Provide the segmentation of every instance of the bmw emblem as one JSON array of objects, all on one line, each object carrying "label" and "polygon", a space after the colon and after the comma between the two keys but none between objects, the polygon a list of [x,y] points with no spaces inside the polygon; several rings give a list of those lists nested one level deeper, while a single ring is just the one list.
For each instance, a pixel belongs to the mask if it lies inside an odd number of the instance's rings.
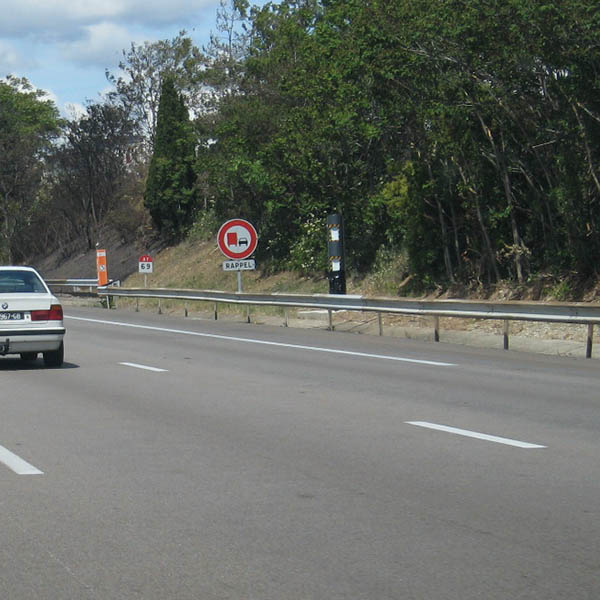
[{"label": "bmw emblem", "polygon": [[8,310],[8,303],[4,302],[2,305],[2,309],[6,310],[7,308]]}]

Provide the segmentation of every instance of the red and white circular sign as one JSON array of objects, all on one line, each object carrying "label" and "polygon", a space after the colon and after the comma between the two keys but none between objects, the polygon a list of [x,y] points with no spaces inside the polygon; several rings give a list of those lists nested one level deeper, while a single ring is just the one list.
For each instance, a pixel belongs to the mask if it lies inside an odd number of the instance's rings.
[{"label": "red and white circular sign", "polygon": [[218,235],[218,245],[223,254],[229,258],[234,259],[245,259],[251,256],[256,249],[258,242],[257,232],[252,224],[242,219],[233,219],[223,224],[219,230]]}]

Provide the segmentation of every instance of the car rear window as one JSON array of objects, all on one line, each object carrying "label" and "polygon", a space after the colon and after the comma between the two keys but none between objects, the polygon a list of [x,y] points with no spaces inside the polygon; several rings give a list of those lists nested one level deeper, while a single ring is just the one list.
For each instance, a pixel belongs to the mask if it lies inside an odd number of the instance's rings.
[{"label": "car rear window", "polygon": [[9,293],[48,293],[43,283],[35,272],[23,270],[7,270],[5,271],[0,271],[0,294]]}]

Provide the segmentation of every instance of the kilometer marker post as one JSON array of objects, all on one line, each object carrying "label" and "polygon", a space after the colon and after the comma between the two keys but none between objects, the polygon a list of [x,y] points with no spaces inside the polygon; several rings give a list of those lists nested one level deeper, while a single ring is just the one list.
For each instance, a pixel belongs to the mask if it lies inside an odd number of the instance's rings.
[{"label": "kilometer marker post", "polygon": [[151,255],[145,254],[139,258],[138,268],[139,272],[144,274],[144,288],[148,287],[147,286],[147,275],[153,273],[153,259]]},{"label": "kilometer marker post", "polygon": [[[138,267],[138,271],[144,275],[144,288],[147,288],[147,275],[153,273],[153,257],[147,254],[143,254],[139,259]],[[139,311],[139,297],[136,303],[136,312]],[[160,299],[159,301],[159,313],[160,311]]]}]

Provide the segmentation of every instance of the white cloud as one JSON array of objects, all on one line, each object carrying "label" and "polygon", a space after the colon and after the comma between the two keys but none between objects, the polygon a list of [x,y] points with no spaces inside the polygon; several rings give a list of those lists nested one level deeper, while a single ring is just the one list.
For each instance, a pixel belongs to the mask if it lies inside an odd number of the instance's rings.
[{"label": "white cloud", "polygon": [[157,27],[178,24],[182,27],[193,26],[204,9],[218,7],[218,0],[171,0],[167,3],[163,0],[74,0],[7,0],[2,0],[2,19],[0,19],[0,37],[14,37],[31,36],[38,39],[49,40],[60,40],[81,37],[85,27],[105,22],[118,23],[122,25],[135,25],[139,27]]},{"label": "white cloud", "polygon": [[55,93],[51,90],[45,89],[41,89],[41,90],[44,94],[45,95],[41,98],[44,100],[51,100],[56,106],[58,103],[58,98]]},{"label": "white cloud", "polygon": [[[128,50],[133,42],[137,44],[173,38],[182,28],[188,31],[199,46],[215,26],[216,11],[220,0],[115,0],[0,0],[3,15],[0,19],[0,77],[9,73],[26,77],[41,88],[54,90],[58,99],[57,104],[63,115],[69,112],[68,102],[73,105],[72,109],[77,115],[88,100],[102,98],[101,89],[106,86],[105,69],[116,69],[124,51]],[[250,0],[263,5],[265,0]]]},{"label": "white cloud", "polygon": [[95,64],[101,67],[117,63],[120,57],[121,51],[129,46],[134,37],[126,28],[108,21],[84,27],[82,38],[71,42],[64,42],[60,45],[62,57],[76,64]]}]

